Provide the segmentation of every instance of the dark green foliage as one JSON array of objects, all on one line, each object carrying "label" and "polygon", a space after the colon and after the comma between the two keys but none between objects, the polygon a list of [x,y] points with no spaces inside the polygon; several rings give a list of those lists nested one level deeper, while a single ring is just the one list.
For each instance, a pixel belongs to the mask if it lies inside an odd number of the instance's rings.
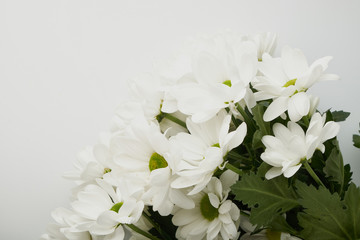
[{"label": "dark green foliage", "polygon": [[281,176],[271,180],[264,180],[259,176],[252,173],[249,175],[244,175],[241,180],[232,186],[232,191],[235,195],[235,199],[238,200],[252,208],[251,211],[250,220],[253,224],[257,224],[258,227],[263,227],[268,226],[272,223],[274,219],[298,205],[295,193],[291,187],[289,187],[287,179]]},{"label": "dark green foliage", "polygon": [[169,240],[176,239],[175,236],[175,232],[176,234],[177,227],[172,224],[172,215],[166,216],[161,216],[158,212],[154,212],[150,206],[148,209],[149,215],[146,215],[148,220],[152,221],[156,226],[149,231],[152,235],[159,237],[160,239]]},{"label": "dark green foliage", "polygon": [[310,240],[341,239],[358,239],[360,236],[360,230],[359,226],[360,220],[360,189],[351,184],[345,195],[345,200],[341,201],[340,197],[337,193],[331,194],[329,190],[323,187],[317,189],[313,186],[309,186],[303,183],[299,182],[297,184],[297,192],[300,197],[299,202],[305,210],[298,215],[300,225],[303,229],[300,235],[302,238]]},{"label": "dark green foliage", "polygon": [[[355,147],[360,148],[360,135],[355,135],[354,133],[353,138],[353,143]],[[359,132],[360,134],[360,131]]]},{"label": "dark green foliage", "polygon": [[333,111],[332,113],[331,111],[333,121],[338,122],[345,121],[350,114],[350,112],[338,111]]}]

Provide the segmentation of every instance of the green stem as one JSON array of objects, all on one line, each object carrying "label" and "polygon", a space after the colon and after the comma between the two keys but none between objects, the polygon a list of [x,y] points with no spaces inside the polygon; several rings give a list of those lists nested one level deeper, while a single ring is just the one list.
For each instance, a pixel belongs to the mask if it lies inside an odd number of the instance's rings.
[{"label": "green stem", "polygon": [[226,168],[236,173],[241,176],[242,176],[243,172],[242,171],[231,164],[227,162],[225,166],[225,168]]},{"label": "green stem", "polygon": [[231,157],[233,159],[237,160],[241,160],[245,162],[250,163],[252,162],[252,160],[243,156],[236,152],[232,151],[231,151],[227,153],[227,156]]},{"label": "green stem", "polygon": [[162,230],[157,223],[154,222],[149,215],[148,215],[143,211],[142,215],[150,222],[160,235],[166,239],[170,239],[171,240],[171,238],[164,232]]},{"label": "green stem", "polygon": [[160,239],[154,236],[149,233],[142,230],[136,226],[132,224],[130,224],[126,225],[134,231],[150,239],[155,240],[160,240]]},{"label": "green stem", "polygon": [[303,161],[302,162],[305,168],[314,180],[320,185],[324,187],[326,186],[323,183],[313,170],[309,164],[307,160],[305,160]]},{"label": "green stem", "polygon": [[252,148],[247,145],[249,144],[244,144],[246,149],[247,149],[248,152],[252,162],[253,161],[257,158],[253,155],[253,153]]},{"label": "green stem", "polygon": [[252,128],[253,132],[256,130],[256,127],[252,120],[252,118],[251,120],[245,111],[240,105],[241,104],[236,104],[236,107],[237,109],[244,118],[245,121],[249,128]]},{"label": "green stem", "polygon": [[302,118],[307,128],[309,125],[309,117],[307,116],[303,116],[303,118]]},{"label": "green stem", "polygon": [[271,135],[266,126],[265,127],[265,123],[262,117],[260,121],[258,121],[258,123],[260,130],[263,134],[264,135]]},{"label": "green stem", "polygon": [[179,125],[185,128],[187,128],[186,123],[178,118],[174,116],[167,113],[163,113],[161,114],[165,117],[163,118],[166,118],[171,121],[178,124]]}]

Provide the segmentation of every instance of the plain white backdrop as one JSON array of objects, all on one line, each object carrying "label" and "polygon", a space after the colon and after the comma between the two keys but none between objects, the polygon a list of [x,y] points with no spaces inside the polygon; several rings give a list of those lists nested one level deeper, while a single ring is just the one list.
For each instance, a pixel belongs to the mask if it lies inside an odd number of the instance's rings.
[{"label": "plain white backdrop", "polygon": [[360,1],[332,1],[328,0],[306,1],[268,1],[238,1],[183,0],[179,1],[71,0],[0,0],[0,190],[0,239],[9,240],[38,239],[51,221],[50,212],[58,206],[68,207],[72,183],[62,178],[63,172],[73,169],[72,165],[78,151],[84,147],[96,143],[100,131],[107,130],[116,107],[127,95],[125,81],[137,74],[151,70],[153,60],[169,56],[178,50],[186,37],[204,33],[213,33],[226,29],[232,29],[243,33],[274,32],[279,34],[279,49],[286,44],[302,49],[310,62],[318,58],[329,55],[333,56],[328,72],[340,75],[342,81],[317,84],[310,92],[320,97],[320,109],[348,110],[352,114],[345,123],[341,123],[340,141],[345,161],[352,164],[353,180],[360,185],[360,150],[352,147],[352,135],[358,131],[360,118],[359,100],[360,88],[360,14]]}]

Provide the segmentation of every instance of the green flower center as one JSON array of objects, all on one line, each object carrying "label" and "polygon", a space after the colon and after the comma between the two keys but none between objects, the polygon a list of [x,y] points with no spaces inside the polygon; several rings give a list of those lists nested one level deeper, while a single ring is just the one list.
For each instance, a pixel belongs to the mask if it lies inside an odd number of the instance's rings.
[{"label": "green flower center", "polygon": [[216,147],[220,148],[220,147],[219,143],[215,143],[217,144],[214,144],[210,147]]},{"label": "green flower center", "polygon": [[163,168],[167,167],[168,165],[168,164],[164,157],[159,154],[155,152],[151,155],[149,163],[149,168],[150,172],[156,169]]},{"label": "green flower center", "polygon": [[295,84],[297,80],[296,78],[291,80],[290,80],[283,85],[283,87],[287,87],[292,85],[296,85]]},{"label": "green flower center", "polygon": [[226,80],[222,83],[228,86],[229,87],[233,86],[232,85],[231,80]]},{"label": "green flower center", "polygon": [[269,240],[280,240],[281,238],[281,232],[279,232],[273,231],[269,229],[267,230],[266,231],[266,235]]},{"label": "green flower center", "polygon": [[124,202],[120,202],[115,204],[111,207],[110,211],[111,210],[115,212],[118,213],[120,208],[122,207],[123,203]]},{"label": "green flower center", "polygon": [[110,168],[104,168],[103,174],[104,174],[108,173],[112,171]]},{"label": "green flower center", "polygon": [[200,204],[200,210],[203,217],[208,220],[211,221],[218,217],[219,213],[217,208],[213,207],[210,202],[208,194],[207,194],[201,199]]}]

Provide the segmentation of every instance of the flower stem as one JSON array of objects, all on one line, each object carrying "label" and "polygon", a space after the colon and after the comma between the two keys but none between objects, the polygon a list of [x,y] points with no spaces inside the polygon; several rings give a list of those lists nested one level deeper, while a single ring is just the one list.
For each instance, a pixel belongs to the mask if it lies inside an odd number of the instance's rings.
[{"label": "flower stem", "polygon": [[309,117],[307,116],[303,116],[302,120],[303,120],[307,128],[309,125]]},{"label": "flower stem", "polygon": [[225,168],[226,168],[236,173],[241,176],[242,176],[243,172],[242,171],[231,164],[227,162],[225,166]]},{"label": "flower stem", "polygon": [[249,128],[252,128],[253,131],[257,130],[256,129],[256,127],[253,122],[252,119],[251,120],[245,111],[240,105],[241,104],[236,104],[236,107],[237,109],[243,117],[245,121]]},{"label": "flower stem", "polygon": [[241,160],[247,163],[251,163],[252,161],[252,160],[243,156],[236,152],[232,151],[231,151],[227,153],[227,156],[231,157],[233,159],[237,160]]},{"label": "flower stem", "polygon": [[165,117],[163,118],[166,118],[171,121],[178,124],[179,125],[185,128],[187,128],[186,123],[178,118],[174,116],[167,113],[163,113],[161,114]]},{"label": "flower stem", "polygon": [[130,224],[126,225],[134,231],[150,239],[155,240],[160,240],[160,239],[154,236],[149,233],[142,230],[136,226],[132,224]]},{"label": "flower stem", "polygon": [[314,180],[320,185],[324,187],[326,186],[323,183],[313,170],[309,164],[307,160],[305,160],[303,161],[302,162],[305,168]]},{"label": "flower stem", "polygon": [[163,239],[169,239],[171,240],[171,238],[163,231],[162,230],[157,223],[153,221],[149,215],[148,215],[143,211],[142,215],[149,221],[161,236],[165,238]]}]

